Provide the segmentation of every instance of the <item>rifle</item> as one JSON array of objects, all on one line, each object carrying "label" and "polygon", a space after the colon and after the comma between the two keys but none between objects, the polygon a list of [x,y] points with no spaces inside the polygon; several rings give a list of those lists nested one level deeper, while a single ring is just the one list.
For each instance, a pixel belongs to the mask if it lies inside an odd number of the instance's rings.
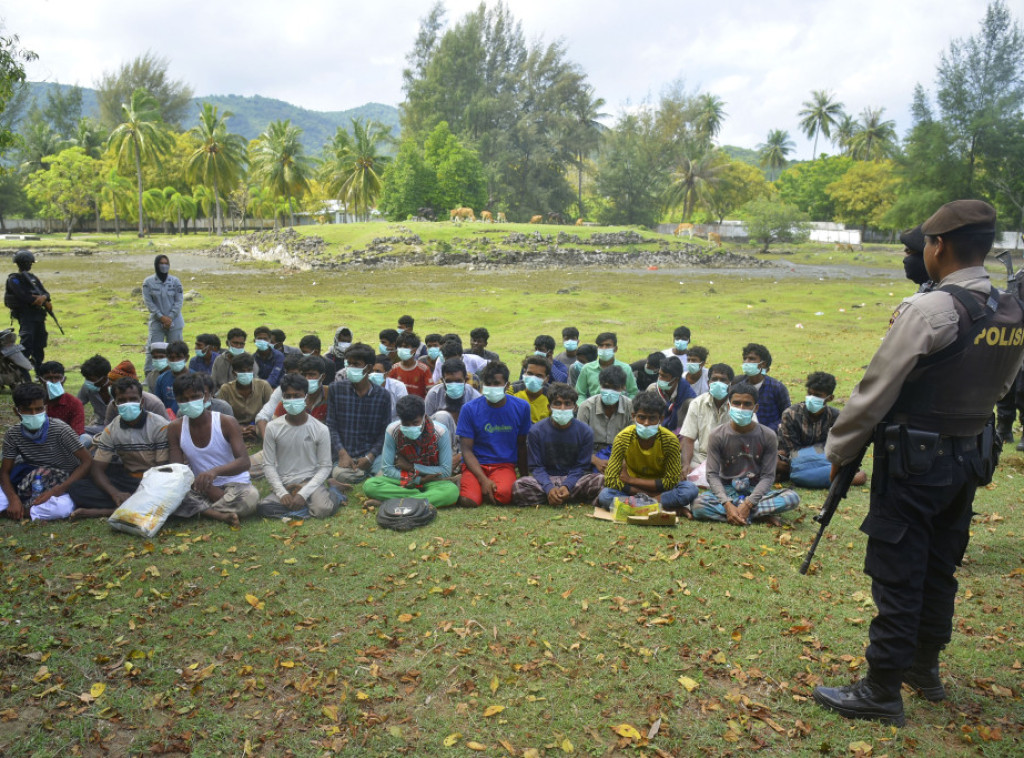
[{"label": "rifle", "polygon": [[1003,263],[1006,269],[1007,281],[1007,290],[1019,297],[1021,296],[1022,283],[1024,283],[1024,266],[1015,273],[1013,270],[1013,250],[1004,249],[993,257]]},{"label": "rifle", "polygon": [[48,300],[44,308],[46,312],[54,321],[57,327],[60,331],[62,335],[66,335],[52,308],[52,303]]},{"label": "rifle", "polygon": [[831,482],[827,496],[818,514],[814,516],[814,520],[820,524],[819,530],[799,571],[801,575],[806,575],[819,543],[832,519],[841,501],[846,498],[854,477],[859,470],[870,441],[868,442],[854,459],[840,468],[835,477]]}]

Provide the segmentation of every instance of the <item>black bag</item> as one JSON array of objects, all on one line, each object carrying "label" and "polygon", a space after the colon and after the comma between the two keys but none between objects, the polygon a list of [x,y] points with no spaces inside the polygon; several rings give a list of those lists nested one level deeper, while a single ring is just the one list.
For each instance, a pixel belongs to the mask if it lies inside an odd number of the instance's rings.
[{"label": "black bag", "polygon": [[387,499],[378,507],[376,519],[378,524],[382,527],[400,531],[405,531],[429,524],[437,515],[437,509],[426,499],[408,498]]}]

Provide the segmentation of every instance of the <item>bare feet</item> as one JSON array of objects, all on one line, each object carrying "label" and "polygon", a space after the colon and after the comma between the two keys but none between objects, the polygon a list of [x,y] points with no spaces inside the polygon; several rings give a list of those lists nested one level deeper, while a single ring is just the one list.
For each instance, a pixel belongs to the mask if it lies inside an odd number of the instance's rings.
[{"label": "bare feet", "polygon": [[333,478],[329,478],[327,481],[328,486],[334,487],[343,492],[348,492],[353,489],[353,485],[348,483],[344,483],[337,480]]},{"label": "bare feet", "polygon": [[761,518],[756,520],[757,522],[776,527],[781,527],[783,524],[782,518],[777,515],[773,514]]},{"label": "bare feet", "polygon": [[477,503],[466,497],[462,496],[461,495],[457,503],[458,507],[471,508],[475,508],[480,507],[481,503]]},{"label": "bare feet", "polygon": [[867,476],[865,471],[859,470],[852,479],[851,484],[854,486],[860,486],[864,485],[867,481]]},{"label": "bare feet", "polygon": [[374,508],[378,507],[383,503],[379,500],[368,498],[364,502],[364,507],[370,507]]},{"label": "bare feet", "polygon": [[226,523],[232,528],[236,528],[240,526],[240,521],[237,513],[220,511],[210,508],[202,511],[201,515],[206,517]]},{"label": "bare feet", "polygon": [[115,509],[90,509],[83,508],[73,510],[69,517],[72,520],[76,520],[88,518],[101,518],[108,517],[114,513]]}]

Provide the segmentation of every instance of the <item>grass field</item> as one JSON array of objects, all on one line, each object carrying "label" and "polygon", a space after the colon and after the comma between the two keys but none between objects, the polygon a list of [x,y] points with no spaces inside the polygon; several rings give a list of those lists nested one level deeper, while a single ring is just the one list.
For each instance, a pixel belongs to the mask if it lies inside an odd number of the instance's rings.
[{"label": "grass field", "polygon": [[[852,492],[822,544],[811,576],[796,573],[813,534],[821,493],[803,492],[804,504],[783,529],[685,523],[671,530],[619,527],[589,519],[590,508],[446,510],[429,528],[405,534],[379,530],[359,497],[328,522],[247,522],[236,532],[211,523],[173,522],[151,542],[112,532],[105,523],[0,524],[0,754],[13,756],[122,755],[468,756],[736,755],[760,749],[774,755],[1020,755],[1022,751],[1024,517],[1018,507],[1024,457],[1008,448],[993,485],[977,497],[973,540],[962,571],[954,640],[942,659],[950,700],[936,706],[905,692],[909,726],[901,730],[827,715],[807,700],[814,684],[857,679],[874,604],[862,570],[867,489]],[[607,329],[619,333],[620,357],[628,361],[670,344],[672,328],[685,322],[714,360],[739,364],[741,347],[752,340],[772,348],[773,372],[801,400],[806,373],[823,368],[838,375],[840,400],[849,394],[883,334],[893,307],[910,292],[894,248],[867,251],[870,261],[805,247],[783,260],[842,267],[842,277],[808,278],[799,271],[759,272],[559,270],[492,273],[428,267],[303,273],[202,258],[159,238],[117,247],[97,239],[92,256],[43,255],[35,270],[49,287],[67,335],[52,332],[48,355],[73,367],[93,353],[139,359],[146,317],[135,289],[152,270],[152,253],[164,250],[193,298],[185,307],[186,335],[266,323],[286,329],[291,342],[312,331],[327,342],[340,323],[370,344],[404,312],[416,316],[418,333],[491,329],[491,347],[512,360],[532,349],[532,336],[576,324],[586,340]],[[5,392],[1,417],[5,426],[13,421]],[[69,390],[82,380],[69,369]]]}]

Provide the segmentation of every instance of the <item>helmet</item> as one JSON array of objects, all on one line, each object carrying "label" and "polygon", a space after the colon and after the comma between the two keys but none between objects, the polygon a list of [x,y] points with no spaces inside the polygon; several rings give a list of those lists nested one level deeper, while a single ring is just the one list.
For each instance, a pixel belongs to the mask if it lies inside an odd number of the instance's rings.
[{"label": "helmet", "polygon": [[31,264],[35,262],[35,256],[27,249],[21,249],[13,257],[14,263],[20,266],[24,264]]}]

